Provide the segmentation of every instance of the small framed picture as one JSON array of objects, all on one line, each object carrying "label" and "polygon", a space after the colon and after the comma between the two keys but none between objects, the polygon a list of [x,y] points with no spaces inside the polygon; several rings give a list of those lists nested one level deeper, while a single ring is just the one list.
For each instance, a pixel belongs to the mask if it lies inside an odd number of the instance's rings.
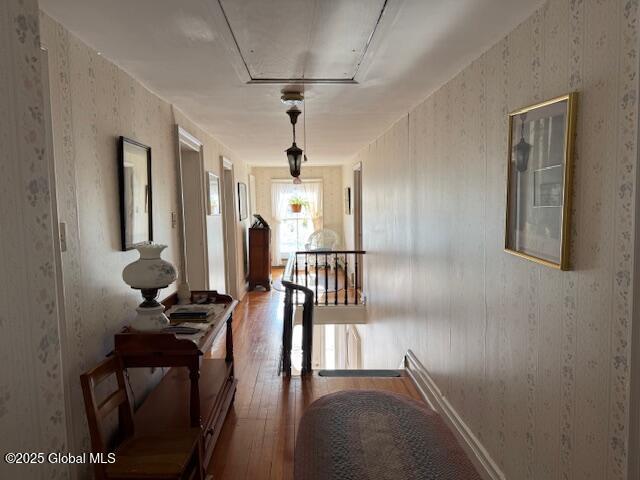
[{"label": "small framed picture", "polygon": [[221,215],[220,194],[220,190],[219,177],[212,172],[208,171],[207,174],[207,214],[211,216],[212,215]]},{"label": "small framed picture", "polygon": [[345,190],[345,214],[347,215],[351,215],[352,208],[351,207],[351,187],[346,187]]},{"label": "small framed picture", "polygon": [[505,250],[510,253],[542,264],[563,270],[569,270],[569,243],[572,178],[572,169],[577,101],[577,93],[573,93],[518,110],[509,114],[509,145]]},{"label": "small framed picture", "polygon": [[247,185],[242,182],[238,182],[238,200],[239,220],[241,221],[245,220],[248,216],[247,191]]}]

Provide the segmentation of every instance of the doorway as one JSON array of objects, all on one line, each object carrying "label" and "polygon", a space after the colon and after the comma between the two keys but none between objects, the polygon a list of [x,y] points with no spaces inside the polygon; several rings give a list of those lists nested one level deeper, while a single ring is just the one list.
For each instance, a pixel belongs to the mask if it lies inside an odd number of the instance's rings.
[{"label": "doorway", "polygon": [[222,209],[224,240],[225,268],[225,273],[226,293],[238,299],[238,286],[237,267],[238,263],[237,254],[237,235],[236,212],[233,163],[225,157],[220,157],[222,177]]},{"label": "doorway", "polygon": [[183,270],[182,274],[191,290],[209,290],[208,249],[206,221],[203,147],[202,143],[183,129],[178,126],[179,150],[180,191],[182,216],[183,258]]},{"label": "doorway", "polygon": [[[41,70],[44,114],[43,119],[45,131],[45,149],[49,166],[48,177],[51,200],[51,217],[54,241],[54,262],[53,269],[55,277],[56,296],[57,300],[56,305],[60,343],[61,377],[64,393],[65,419],[68,445],[72,452],[78,449],[74,447],[77,443],[73,412],[72,394],[74,378],[68,371],[72,365],[67,330],[65,278],[63,255],[67,250],[67,223],[62,217],[58,201],[56,171],[56,154],[54,144],[53,120],[51,108],[52,96],[51,92],[48,50],[42,46],[40,51],[42,65]],[[76,469],[70,468],[71,478],[78,478],[78,473]]]},{"label": "doorway", "polygon": [[[353,210],[354,232],[354,250],[363,250],[362,201],[362,164],[359,163],[354,166],[353,177]],[[363,286],[363,272],[364,268],[362,255],[358,255],[358,263],[360,267],[358,271],[358,276],[357,281],[358,285]]]}]

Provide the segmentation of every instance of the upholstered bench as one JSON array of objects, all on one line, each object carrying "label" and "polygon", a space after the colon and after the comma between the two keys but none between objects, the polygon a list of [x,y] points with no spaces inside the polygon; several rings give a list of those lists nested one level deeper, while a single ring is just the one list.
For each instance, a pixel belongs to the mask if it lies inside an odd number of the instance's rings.
[{"label": "upholstered bench", "polygon": [[377,391],[344,391],[322,397],[311,405],[301,419],[295,447],[294,480],[481,480],[480,476],[440,416],[423,404],[401,395]]}]

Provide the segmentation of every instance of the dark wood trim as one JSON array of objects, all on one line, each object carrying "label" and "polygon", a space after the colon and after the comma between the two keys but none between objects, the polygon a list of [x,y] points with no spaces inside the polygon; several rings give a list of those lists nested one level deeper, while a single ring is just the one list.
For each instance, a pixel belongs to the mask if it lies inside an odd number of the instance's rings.
[{"label": "dark wood trim", "polygon": [[[343,267],[344,297],[342,302],[345,306],[349,306],[349,265],[355,270],[355,280],[354,301],[355,305],[359,305],[359,275],[361,271],[360,261],[362,255],[366,254],[366,250],[332,250],[330,251],[298,251],[290,255],[282,278],[282,284],[285,288],[283,337],[282,356],[280,365],[282,373],[288,377],[291,373],[291,364],[290,360],[294,310],[294,304],[299,306],[298,297],[300,291],[304,296],[303,306],[302,365],[302,373],[312,373],[313,317],[314,304],[318,306],[318,259],[324,257],[324,291],[329,293],[329,277],[328,268],[331,258],[334,263],[334,276],[333,283],[335,291],[333,305],[339,305],[338,294],[339,279],[338,264],[339,256],[343,257],[344,263]],[[308,263],[309,257],[315,260],[315,282],[309,289],[308,278],[309,272]],[[299,255],[304,255],[304,286],[299,283],[299,263],[298,259]],[[329,306],[329,295],[325,293],[324,305]],[[353,262],[349,262],[349,255],[353,255]]]},{"label": "dark wood trim", "polygon": [[[291,361],[293,318],[294,313],[293,300],[294,293],[302,292],[304,296],[303,311],[303,332],[302,347],[303,351],[302,360],[302,374],[311,374],[313,370],[312,365],[312,352],[313,315],[314,293],[310,288],[298,284],[294,278],[297,274],[297,254],[293,253],[289,258],[282,279],[282,284],[285,288],[285,293],[283,327],[283,340],[281,364],[281,371],[286,376],[291,376]],[[294,265],[296,265],[296,271],[294,275]]]}]

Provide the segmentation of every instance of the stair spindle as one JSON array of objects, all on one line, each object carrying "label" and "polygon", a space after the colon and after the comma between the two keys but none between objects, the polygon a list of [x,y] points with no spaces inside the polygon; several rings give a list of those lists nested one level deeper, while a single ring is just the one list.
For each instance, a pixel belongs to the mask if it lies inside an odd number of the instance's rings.
[{"label": "stair spindle", "polygon": [[[299,284],[298,272],[298,256],[296,252],[295,257],[295,261],[294,265],[295,271],[295,283],[298,284]],[[298,292],[296,289],[295,294],[295,303],[297,306],[298,302]]]},{"label": "stair spindle", "polygon": [[348,254],[344,254],[344,280],[345,290],[344,301],[344,305],[348,305]]},{"label": "stair spindle", "polygon": [[355,253],[355,301],[355,305],[358,305],[359,300],[358,299],[359,294],[358,291],[359,286],[358,284],[359,280],[358,275],[359,259],[359,255]]},{"label": "stair spindle", "polygon": [[334,286],[335,290],[334,299],[334,305],[338,305],[338,253],[334,254]]},{"label": "stair spindle", "polygon": [[325,279],[325,305],[328,305],[328,274],[327,270],[328,260],[328,254],[325,253],[324,257],[325,257],[324,275]]}]

